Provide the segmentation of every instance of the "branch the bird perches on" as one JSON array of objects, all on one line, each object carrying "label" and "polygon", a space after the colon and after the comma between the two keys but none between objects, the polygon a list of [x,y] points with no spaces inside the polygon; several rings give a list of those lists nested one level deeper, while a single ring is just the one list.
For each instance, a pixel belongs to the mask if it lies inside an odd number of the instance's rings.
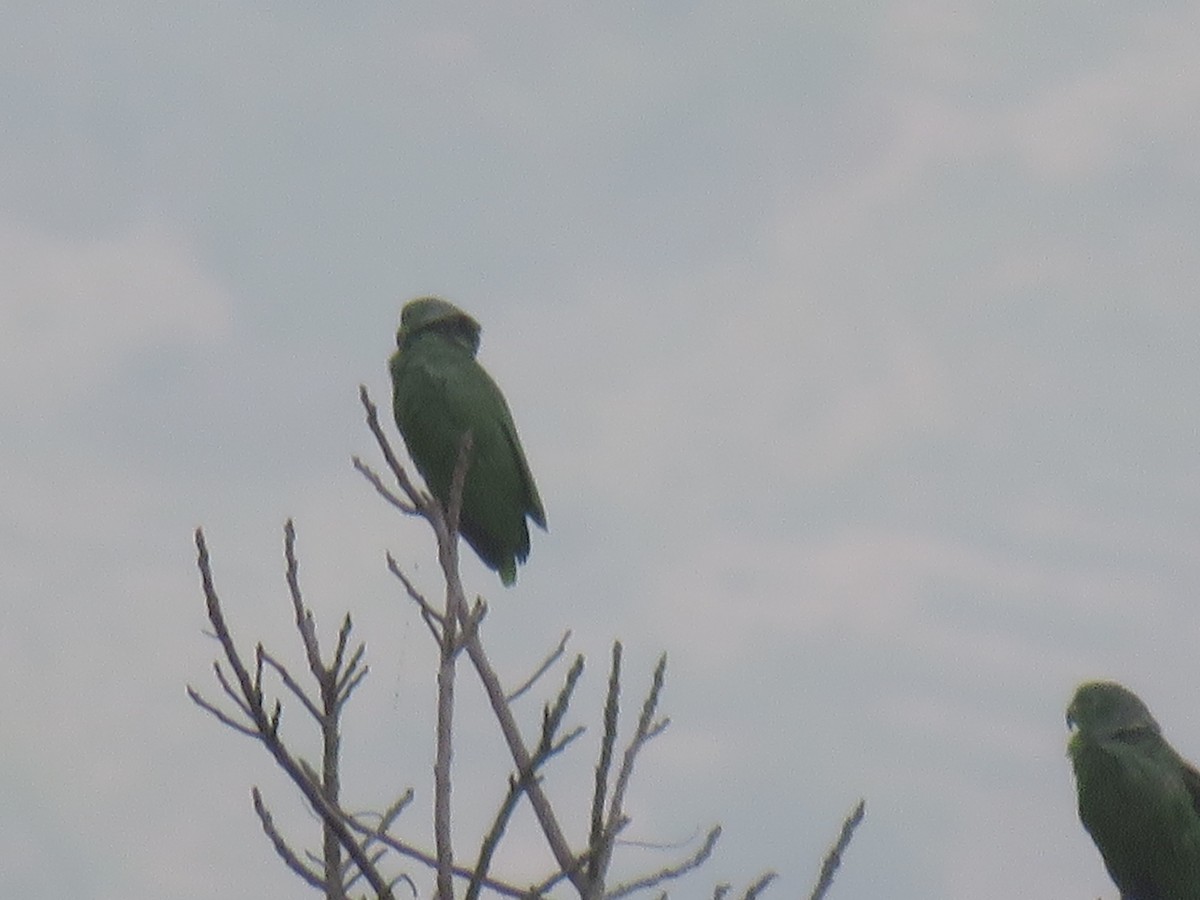
[{"label": "branch the bird perches on", "polygon": [[[566,885],[583,900],[623,897],[641,891],[658,890],[700,867],[713,853],[721,831],[715,826],[682,859],[609,887],[608,880],[620,836],[631,822],[624,804],[640,754],[670,723],[658,713],[667,659],[660,657],[632,733],[617,754],[623,649],[618,641],[613,646],[591,802],[578,818],[587,825],[587,845],[573,850],[562,823],[563,807],[549,796],[544,781],[545,768],[586,734],[582,725],[567,726],[566,718],[585,665],[576,654],[554,699],[545,705],[536,738],[526,738],[512,708],[564,659],[569,631],[516,688],[506,690],[488,658],[481,635],[488,607],[481,598],[468,605],[458,569],[457,526],[473,436],[468,433],[459,445],[448,508],[415,485],[399,461],[379,423],[377,410],[364,387],[359,393],[370,429],[397,487],[393,488],[356,456],[353,465],[389,504],[405,515],[424,518],[435,535],[446,595],[440,605],[429,601],[389,553],[386,560],[438,646],[434,784],[434,852],[426,851],[395,833],[416,794],[411,786],[375,814],[350,813],[340,805],[342,712],[368,673],[363,644],[351,647],[352,619],[345,615],[328,662],[321,655],[315,616],[302,597],[292,522],[284,530],[285,573],[295,623],[314,688],[306,688],[275,655],[258,645],[249,664],[236,646],[216,589],[204,531],[196,529],[197,558],[209,619],[224,656],[214,664],[215,677],[235,712],[226,711],[189,686],[190,699],[226,726],[261,743],[294,784],[322,824],[321,852],[301,853],[288,841],[257,787],[251,789],[254,808],[266,835],[286,866],[331,900],[347,900],[353,888],[365,884],[377,899],[392,900],[399,882],[419,894],[412,876],[395,868],[401,859],[433,873],[436,898],[452,900],[460,883],[466,900],[474,900],[485,890],[506,897],[542,897]],[[514,767],[502,799],[470,865],[459,863],[453,850],[452,768],[457,661],[464,650],[484,690]],[[526,797],[555,867],[531,885],[491,874],[514,813]],[[319,770],[294,753],[281,736],[285,694],[291,696],[318,727],[323,752]],[[767,872],[740,895],[746,900],[756,897],[775,875]],[[834,851],[840,855],[852,825]],[[726,896],[729,886],[721,886],[713,896]]]}]

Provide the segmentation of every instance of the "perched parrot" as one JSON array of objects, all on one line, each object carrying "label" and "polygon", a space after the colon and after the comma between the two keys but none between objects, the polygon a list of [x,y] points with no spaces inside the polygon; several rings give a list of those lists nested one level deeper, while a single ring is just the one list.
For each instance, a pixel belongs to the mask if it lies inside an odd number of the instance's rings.
[{"label": "perched parrot", "polygon": [[460,532],[486,565],[498,572],[505,587],[515,583],[518,563],[526,560],[530,546],[526,516],[545,530],[545,513],[506,402],[499,388],[475,358],[480,342],[480,325],[471,316],[445,300],[425,296],[404,305],[397,337],[398,351],[390,358],[394,416],[409,453],[432,495],[445,507],[449,504],[450,485],[463,433],[472,432],[473,446],[466,474],[460,519]]},{"label": "perched parrot", "polygon": [[1080,685],[1067,711],[1068,728],[1075,728],[1067,746],[1077,784],[1079,817],[1099,850],[1123,900],[1183,900],[1200,897],[1200,773],[1178,755],[1163,737],[1159,726],[1143,702],[1129,690],[1114,682],[1093,682]]}]

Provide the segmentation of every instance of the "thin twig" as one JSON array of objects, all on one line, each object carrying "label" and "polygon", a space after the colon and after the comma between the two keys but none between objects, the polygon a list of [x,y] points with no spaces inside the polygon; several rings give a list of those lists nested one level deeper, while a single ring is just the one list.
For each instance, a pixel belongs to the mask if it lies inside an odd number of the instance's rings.
[{"label": "thin twig", "polygon": [[520,776],[510,776],[508,790],[493,821],[492,825],[482,841],[476,864],[465,895],[465,900],[476,900],[485,877],[490,867],[495,850],[525,789],[525,782],[535,776],[530,773],[526,773]]},{"label": "thin twig", "polygon": [[[410,507],[406,512],[423,512],[428,506],[427,497],[416,489],[403,466],[399,462],[379,423],[377,408],[370,398],[365,385],[360,385],[360,400],[366,412],[368,425],[390,469],[408,500]],[[377,488],[387,498],[393,498],[391,502],[397,503],[403,510],[405,503],[383,487],[377,476],[373,478],[368,467],[355,465]]]},{"label": "thin twig", "polygon": [[581,653],[576,658],[568,672],[561,690],[554,703],[543,711],[543,728],[538,747],[538,757],[545,757],[547,751],[553,744],[552,738],[559,728],[567,710],[577,684],[585,665],[584,657]]},{"label": "thin twig", "polygon": [[[471,634],[466,642],[465,647],[484,687],[518,771],[530,771],[531,757],[495,672],[488,659],[477,634]],[[526,790],[533,810],[557,864],[582,894],[586,885],[585,878],[579,868],[579,862],[571,850],[551,805],[539,782],[535,780],[527,783]]]},{"label": "thin twig", "polygon": [[436,642],[441,643],[441,629],[444,625],[444,617],[430,605],[399,566],[391,553],[386,553],[386,559],[389,570],[401,581],[408,595],[419,607],[423,620],[429,629]]},{"label": "thin twig", "polygon": [[610,850],[604,847],[606,836],[604,811],[613,754],[618,728],[620,681],[622,650],[620,640],[613,643],[609,680],[603,716],[604,726],[599,759],[595,768],[594,789],[590,820],[588,877],[597,893],[603,893],[604,870],[610,857]]},{"label": "thin twig", "polygon": [[848,846],[855,831],[865,816],[865,799],[861,799],[844,821],[837,840],[824,859],[817,884],[810,896],[810,900],[822,900],[831,886],[834,875],[840,865],[842,855]]},{"label": "thin twig", "polygon": [[572,635],[572,631],[568,629],[563,635],[557,647],[546,657],[533,674],[529,676],[527,680],[507,695],[507,700],[511,704],[530,689],[537,680],[557,662],[563,656],[567,644]]},{"label": "thin twig", "polygon": [[[197,528],[195,534],[200,574],[209,618],[241,691],[241,699],[238,704],[252,721],[255,730],[250,734],[264,745],[354,861],[380,900],[395,900],[391,888],[371,862],[366,852],[344,824],[341,812],[324,794],[318,783],[306,775],[301,763],[292,756],[279,738],[278,729],[281,708],[278,703],[269,715],[264,706],[261,677],[263,660],[260,646],[257,654],[253,679],[238,653],[225,620],[213,582],[210,560],[202,529]],[[214,707],[189,688],[189,696],[203,708],[217,716]],[[231,692],[233,687],[216,668],[221,685]],[[226,721],[225,717],[218,715],[219,720]],[[237,728],[244,733],[249,733],[243,728]]]},{"label": "thin twig", "polygon": [[777,876],[777,872],[769,871],[760,876],[755,882],[750,885],[742,896],[742,900],[755,900]]},{"label": "thin twig", "polygon": [[655,873],[623,884],[604,894],[605,900],[613,900],[639,891],[658,886],[666,881],[678,878],[702,865],[711,855],[721,834],[722,830],[720,826],[716,826],[708,832],[702,845],[687,859],[677,864],[666,867]]},{"label": "thin twig", "polygon": [[221,710],[207,701],[189,685],[186,689],[189,697],[192,701],[215,717],[223,724],[247,736],[258,739],[259,735],[257,731],[234,720]]},{"label": "thin twig", "polygon": [[[321,701],[319,710],[298,687],[288,671],[260,648],[259,656],[262,661],[271,663],[280,676],[313,714],[320,728],[322,739],[322,772],[318,782],[322,795],[333,806],[337,806],[340,794],[340,738],[338,720],[341,703],[338,692],[338,667],[343,656],[350,629],[350,620],[348,614],[340,631],[333,664],[326,666],[321,657],[314,616],[303,600],[299,580],[299,565],[295,550],[296,535],[293,521],[289,518],[284,525],[285,577],[292,603],[296,627],[304,647],[309,669],[318,685]],[[328,900],[344,900],[343,865],[339,839],[328,822],[323,822],[323,859]]]},{"label": "thin twig", "polygon": [[[365,836],[368,840],[380,843],[402,855],[419,862],[432,869],[437,869],[438,863],[436,856],[429,854],[393,837],[380,827],[374,827],[365,824],[342,812],[345,823],[352,830]],[[483,881],[484,886],[501,894],[513,897],[528,897],[528,890],[511,885],[487,876]],[[463,879],[470,879],[473,873],[471,869],[456,865],[451,868],[454,876]]]},{"label": "thin twig", "polygon": [[626,824],[628,820],[624,812],[624,797],[631,779],[636,759],[642,748],[668,726],[670,719],[664,718],[654,722],[654,715],[665,679],[666,653],[660,656],[654,671],[650,690],[643,704],[634,735],[626,749],[614,786],[610,802],[604,836],[597,851],[603,858],[592,863],[597,873],[596,883],[600,884],[611,860],[613,845],[617,834]]},{"label": "thin twig", "polygon": [[481,846],[475,870],[476,874],[468,887],[466,900],[476,900],[482,879],[489,870],[494,853],[521,796],[537,778],[537,772],[553,756],[558,754],[570,743],[583,733],[583,728],[576,728],[560,739],[555,739],[584,666],[584,660],[581,654],[576,659],[554,704],[544,709],[542,732],[528,771],[516,773],[510,777],[508,791]]},{"label": "thin twig", "polygon": [[285,576],[293,606],[296,625],[306,652],[307,661],[311,672],[320,680],[324,677],[325,668],[320,656],[319,646],[312,614],[304,605],[299,584],[298,563],[295,553],[295,531],[293,521],[289,518],[285,523]]},{"label": "thin twig", "polygon": [[321,723],[323,717],[320,710],[307,695],[299,684],[291,675],[289,671],[267,651],[263,650],[262,655],[263,662],[278,674],[283,683],[302,704],[316,722]]},{"label": "thin twig", "polygon": [[368,480],[379,494],[389,503],[404,513],[410,515],[418,514],[418,508],[403,500],[391,491],[384,485],[380,476],[356,455],[352,457],[353,467]]},{"label": "thin twig", "polygon": [[303,880],[314,888],[324,891],[327,885],[318,874],[310,870],[294,853],[279,833],[257,787],[253,787],[251,792],[253,805],[262,827],[277,853],[287,866]]},{"label": "thin twig", "polygon": [[360,644],[344,668],[341,676],[337,682],[337,692],[340,699],[339,706],[344,706],[354,691],[369,672],[369,667],[365,665],[359,668],[360,664],[365,652],[365,645]]}]

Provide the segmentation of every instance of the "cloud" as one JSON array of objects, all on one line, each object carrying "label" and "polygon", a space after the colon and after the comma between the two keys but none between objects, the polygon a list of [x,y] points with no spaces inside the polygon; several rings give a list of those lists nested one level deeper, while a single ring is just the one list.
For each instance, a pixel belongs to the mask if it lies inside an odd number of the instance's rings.
[{"label": "cloud", "polygon": [[207,275],[193,250],[175,235],[147,222],[116,235],[90,238],[64,238],[20,227],[11,222],[0,222],[0,361],[0,398],[14,408],[51,407],[92,390],[115,373],[123,360],[143,349],[193,344],[219,339],[229,329],[232,303],[229,294]]},{"label": "cloud", "polygon": [[1180,18],[1156,17],[1139,27],[1122,50],[1106,60],[1085,69],[1072,71],[1064,80],[1051,86],[1028,104],[1017,107],[998,124],[1009,133],[1009,143],[1030,169],[1045,180],[1075,182],[1143,162],[1183,138],[1193,145],[1197,134],[1197,112],[1200,107],[1200,17],[1192,10]]}]

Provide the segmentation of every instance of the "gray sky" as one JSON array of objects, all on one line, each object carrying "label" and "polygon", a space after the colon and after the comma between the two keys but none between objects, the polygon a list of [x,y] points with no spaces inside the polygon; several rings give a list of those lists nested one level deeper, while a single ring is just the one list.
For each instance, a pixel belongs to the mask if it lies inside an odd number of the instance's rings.
[{"label": "gray sky", "polygon": [[[660,6],[651,12],[581,4],[197,4],[7,4],[0,44],[0,588],[6,607],[0,638],[0,895],[257,899],[303,890],[275,859],[249,808],[249,785],[259,784],[297,842],[316,832],[260,749],[205,718],[183,695],[188,682],[214,693],[191,529],[205,525],[227,611],[245,648],[260,638],[298,663],[281,572],[281,522],[296,518],[304,584],[328,642],[349,609],[373,670],[347,722],[347,801],[376,808],[411,784],[419,796],[405,833],[427,831],[433,658],[424,629],[382,566],[386,548],[435,590],[431,538],[415,523],[398,521],[349,467],[353,452],[376,458],[356,400],[359,382],[387,401],[386,363],[403,300],[436,291],[484,323],[481,358],[509,395],[550,519],[513,591],[471,559],[465,577],[492,602],[488,626],[498,664],[514,680],[570,626],[590,664],[574,721],[595,717],[611,639],[624,639],[632,708],[660,650],[668,653],[669,732],[643,757],[629,837],[679,843],[719,820],[726,832],[714,862],[687,890],[778,869],[777,897],[805,895],[843,815],[864,795],[868,814],[834,888],[837,898],[1115,897],[1075,811],[1062,713],[1077,681],[1111,676],[1142,694],[1184,756],[1200,760],[1196,640],[1200,632],[1200,302],[1200,14],[1192,4],[911,2]],[[500,797],[504,769],[471,761],[498,748],[478,697],[464,694],[460,779],[463,847]],[[585,795],[595,732],[548,776],[566,800]]]}]

